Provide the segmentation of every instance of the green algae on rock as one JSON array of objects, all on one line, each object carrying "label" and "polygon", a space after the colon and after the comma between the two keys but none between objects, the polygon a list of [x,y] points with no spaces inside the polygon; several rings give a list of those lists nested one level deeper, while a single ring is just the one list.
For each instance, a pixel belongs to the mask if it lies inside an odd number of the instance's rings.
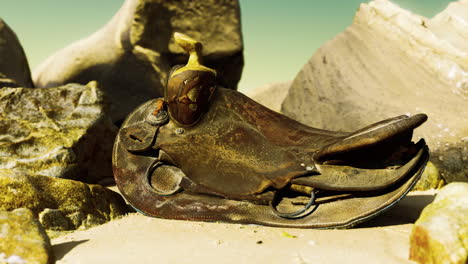
[{"label": "green algae on rock", "polygon": [[127,213],[129,209],[122,197],[117,193],[99,185],[89,185],[78,181],[35,175],[27,175],[21,172],[10,170],[0,169],[0,210],[10,211],[19,208],[24,207],[29,209],[38,217],[40,221],[46,229],[59,231],[70,230],[81,228],[86,228],[104,223]]},{"label": "green algae on rock", "polygon": [[35,218],[32,212],[24,207],[10,212],[0,211],[0,263],[10,264],[11,263],[26,263],[49,264],[55,262],[51,245],[50,240],[40,223]]},{"label": "green algae on rock", "polygon": [[450,183],[441,189],[437,195],[433,203],[429,204],[423,211],[420,217],[416,222],[413,228],[410,239],[410,259],[422,263],[438,263],[463,264],[468,261],[468,183]]},{"label": "green algae on rock", "polygon": [[107,177],[112,177],[111,162],[111,153],[116,130],[106,113],[106,104],[101,91],[97,88],[95,83],[91,83],[86,86],[75,84],[71,84],[56,88],[39,89],[23,88],[0,88],[0,169],[11,169],[33,174],[91,182],[95,182]]},{"label": "green algae on rock", "polygon": [[26,56],[22,47],[16,35],[10,27],[0,18],[0,87],[15,87],[19,86],[24,87],[33,87],[30,70]]},{"label": "green algae on rock", "polygon": [[414,190],[423,190],[438,189],[445,185],[445,182],[441,176],[437,168],[432,162],[428,162],[420,180],[418,181],[413,189]]}]

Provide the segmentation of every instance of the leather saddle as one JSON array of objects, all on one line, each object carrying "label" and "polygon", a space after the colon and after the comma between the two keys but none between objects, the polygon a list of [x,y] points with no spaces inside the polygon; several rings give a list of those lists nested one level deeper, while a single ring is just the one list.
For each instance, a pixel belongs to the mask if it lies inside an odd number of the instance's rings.
[{"label": "leather saddle", "polygon": [[329,131],[309,127],[265,107],[237,91],[216,87],[216,72],[200,64],[201,44],[185,35],[175,33],[175,40],[191,55],[186,66],[175,68],[170,74],[165,97],[149,101],[136,108],[123,123],[115,141],[113,156],[113,166],[116,183],[126,200],[137,210],[146,215],[163,218],[203,221],[217,221],[274,226],[309,228],[346,228],[367,220],[390,208],[407,194],[416,183],[423,171],[429,156],[427,146],[422,139],[415,143],[411,141],[413,130],[427,120],[427,115],[400,116],[382,121],[350,133]]}]

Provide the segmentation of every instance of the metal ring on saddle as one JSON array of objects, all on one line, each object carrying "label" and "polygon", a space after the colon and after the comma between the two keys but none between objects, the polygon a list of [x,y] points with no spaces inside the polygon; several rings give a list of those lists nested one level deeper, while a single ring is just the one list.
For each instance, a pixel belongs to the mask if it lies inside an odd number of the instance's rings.
[{"label": "metal ring on saddle", "polygon": [[310,199],[303,209],[300,210],[292,213],[282,213],[277,210],[275,205],[273,204],[277,202],[278,193],[280,192],[276,192],[274,196],[273,201],[269,203],[270,206],[274,214],[280,217],[287,219],[297,219],[302,218],[312,213],[318,206],[315,202],[315,192],[313,191],[312,190]]},{"label": "metal ring on saddle", "polygon": [[184,176],[183,172],[178,168],[174,166],[165,164],[158,159],[155,159],[148,167],[146,170],[145,175],[147,182],[153,191],[162,196],[170,196],[176,194],[184,189],[179,185],[181,181]]}]

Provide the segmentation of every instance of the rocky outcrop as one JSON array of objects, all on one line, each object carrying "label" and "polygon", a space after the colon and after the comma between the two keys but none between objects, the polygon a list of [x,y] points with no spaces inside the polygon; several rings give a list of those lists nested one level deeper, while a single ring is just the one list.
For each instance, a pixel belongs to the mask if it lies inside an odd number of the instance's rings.
[{"label": "rocky outcrop", "polygon": [[59,231],[85,228],[104,223],[120,216],[128,212],[128,208],[124,200],[119,194],[112,191],[99,185],[89,185],[78,181],[33,175],[29,175],[19,172],[8,170],[0,169],[0,210],[10,211],[19,208],[24,207],[30,209],[46,229]]},{"label": "rocky outcrop", "polygon": [[73,179],[89,182],[97,182],[107,177],[112,177],[111,155],[116,128],[112,123],[105,110],[106,104],[102,93],[95,83],[91,83],[87,86],[72,84],[56,88],[41,89],[19,88],[0,88],[0,169],[10,169],[27,173],[55,177]]},{"label": "rocky outcrop", "polygon": [[33,87],[29,66],[23,49],[16,35],[4,21],[0,18],[0,87]]},{"label": "rocky outcrop", "polygon": [[451,183],[441,189],[434,201],[425,208],[413,228],[410,239],[410,259],[422,263],[439,263],[462,264],[467,263],[468,259],[468,183]]},{"label": "rocky outcrop", "polygon": [[17,263],[24,263],[47,264],[55,263],[50,240],[39,222],[34,218],[33,213],[29,210],[24,208],[13,210],[12,212],[0,211],[0,263],[10,264]]},{"label": "rocky outcrop", "polygon": [[277,112],[280,112],[282,103],[286,97],[289,89],[293,81],[288,81],[286,82],[272,83],[261,86],[254,89],[246,92],[246,95],[258,102],[271,109]]},{"label": "rocky outcrop", "polygon": [[424,137],[430,147],[432,154],[431,162],[437,167],[444,181],[468,181],[468,123],[466,122],[468,114],[468,51],[466,47],[468,30],[468,1],[464,0],[452,4],[443,12],[431,20],[411,13],[385,0],[376,0],[366,4],[361,4],[351,26],[319,49],[297,75],[282,105],[282,112],[291,117],[312,126],[331,130],[352,131],[383,119],[404,114],[426,113],[430,118],[422,127],[417,129],[415,137]]},{"label": "rocky outcrop", "polygon": [[34,82],[37,87],[53,87],[72,82],[84,84],[96,79],[111,98],[113,106],[111,113],[113,121],[120,121],[132,110],[143,102],[162,95],[168,72],[173,65],[185,62],[186,58],[181,48],[176,45],[172,37],[174,31],[184,33],[204,43],[205,64],[219,72],[219,84],[225,87],[236,89],[243,67],[243,46],[240,21],[240,10],[238,1],[199,1],[127,0],[120,10],[106,26],[89,37],[71,45],[51,56],[34,71]]},{"label": "rocky outcrop", "polygon": [[468,0],[462,0],[450,3],[446,9],[442,12],[438,14],[433,18],[427,21],[427,27],[439,38],[447,41],[453,46],[457,48],[462,51],[468,51],[468,31],[467,24],[468,4]]}]

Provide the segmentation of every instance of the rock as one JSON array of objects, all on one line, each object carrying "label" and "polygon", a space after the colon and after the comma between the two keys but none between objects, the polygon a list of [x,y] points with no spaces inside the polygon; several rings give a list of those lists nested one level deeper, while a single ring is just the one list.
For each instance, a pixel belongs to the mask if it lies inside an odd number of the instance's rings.
[{"label": "rock", "polygon": [[461,0],[459,1],[450,3],[446,9],[442,12],[438,14],[433,18],[427,21],[427,25],[430,30],[438,37],[447,41],[452,45],[460,50],[464,51],[468,51],[468,28],[466,25],[468,10],[468,0]]},{"label": "rock", "polygon": [[413,228],[410,239],[410,259],[422,263],[439,263],[462,264],[467,263],[468,259],[468,183],[450,183],[441,189],[434,201],[425,208]]},{"label": "rock", "polygon": [[124,200],[119,194],[99,185],[89,185],[78,181],[35,175],[27,175],[16,171],[0,169],[0,210],[10,211],[22,207],[30,209],[46,229],[59,231],[86,228],[104,223],[108,221],[116,218],[128,212],[128,208]]},{"label": "rock", "polygon": [[71,219],[74,217],[68,217],[59,209],[54,209],[46,208],[41,212],[39,214],[39,220],[42,224],[45,229],[61,231],[68,230],[72,230],[80,226],[81,223],[78,220],[75,226]]},{"label": "rock", "polygon": [[414,191],[418,190],[420,191],[434,189],[438,189],[445,185],[445,183],[440,174],[437,168],[432,162],[428,162],[420,179],[416,184],[413,189]]},{"label": "rock", "polygon": [[19,86],[26,87],[33,87],[30,70],[26,56],[22,47],[16,35],[8,25],[1,19],[0,20],[0,87],[15,87]]},{"label": "rock", "polygon": [[[448,9],[431,20],[411,13],[385,0],[376,0],[366,4],[361,4],[351,26],[321,47],[302,69],[293,82],[282,105],[282,112],[299,121],[315,127],[332,130],[352,131],[383,119],[404,114],[426,113],[429,117],[429,121],[416,130],[415,138],[425,138],[432,152],[431,162],[435,165],[446,182],[461,181],[468,181],[468,124],[466,120],[468,113],[468,57],[466,36],[468,19],[467,4],[466,0],[451,4]],[[450,29],[445,29],[443,22],[450,18],[452,22],[447,22]],[[458,23],[459,27],[449,26]]]},{"label": "rock", "polygon": [[55,262],[51,245],[50,240],[40,223],[34,218],[33,214],[30,210],[23,208],[12,211],[13,212],[0,211],[0,263],[11,264],[29,263],[46,264],[54,263]]},{"label": "rock", "polygon": [[288,81],[286,82],[272,83],[261,86],[247,92],[246,91],[246,95],[274,111],[279,112],[281,111],[281,105],[287,95],[289,88],[293,81]]},{"label": "rock", "polygon": [[240,78],[243,66],[243,48],[240,19],[240,10],[238,1],[203,1],[127,0],[118,12],[107,25],[89,37],[67,47],[48,58],[34,72],[33,80],[37,87],[53,87],[72,82],[84,84],[92,80],[97,80],[112,99],[113,107],[111,113],[112,121],[121,121],[132,110],[145,101],[163,95],[163,87],[166,83],[167,75],[172,66],[186,61],[187,58],[181,48],[176,45],[172,37],[173,32],[181,32],[201,41],[204,45],[205,65],[217,70],[219,74],[219,85],[235,89]]},{"label": "rock", "polygon": [[88,182],[96,182],[106,177],[112,177],[111,154],[116,130],[105,110],[106,104],[101,91],[91,82],[88,86],[72,84],[56,88],[41,89],[21,88],[0,88],[0,169],[12,169],[32,174],[63,178],[75,179]]}]

